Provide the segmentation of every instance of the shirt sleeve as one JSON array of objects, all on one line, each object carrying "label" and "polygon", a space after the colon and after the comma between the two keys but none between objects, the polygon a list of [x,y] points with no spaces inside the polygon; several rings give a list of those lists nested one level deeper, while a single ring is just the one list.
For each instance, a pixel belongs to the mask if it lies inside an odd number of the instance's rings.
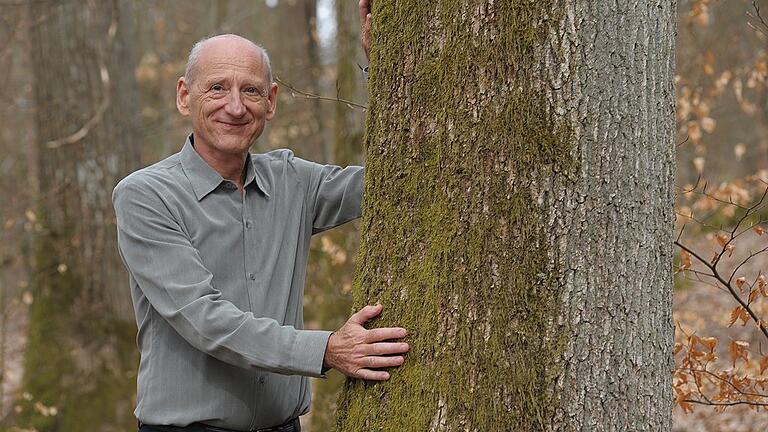
[{"label": "shirt sleeve", "polygon": [[333,165],[326,165],[314,164],[315,168],[312,180],[314,198],[313,213],[313,234],[332,228],[360,217],[362,213],[362,199],[364,175],[364,166],[350,166],[343,168]]},{"label": "shirt sleeve", "polygon": [[221,293],[212,283],[213,275],[205,266],[197,250],[161,198],[147,186],[135,183],[125,184],[121,183],[115,189],[112,196],[117,218],[118,245],[121,256],[128,270],[149,302],[159,315],[171,325],[180,336],[197,349],[229,364],[248,369],[260,369],[283,374],[295,374],[320,377],[327,342],[331,332],[325,331],[299,330],[291,326],[282,326],[271,318],[255,317],[252,312],[246,312],[221,297]]}]

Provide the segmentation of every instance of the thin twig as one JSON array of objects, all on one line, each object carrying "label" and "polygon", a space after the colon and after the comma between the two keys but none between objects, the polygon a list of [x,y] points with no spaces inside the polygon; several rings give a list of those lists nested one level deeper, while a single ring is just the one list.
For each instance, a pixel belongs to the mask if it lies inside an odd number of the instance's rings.
[{"label": "thin twig", "polygon": [[727,290],[713,283],[709,282],[706,281],[700,278],[697,274],[695,279],[690,277],[685,277],[686,280],[692,281],[696,281],[701,283],[707,285],[724,292],[727,293]]},{"label": "thin twig", "polygon": [[[747,16],[754,19],[757,18],[765,29],[768,29],[768,24],[761,14],[759,4],[758,6],[757,0],[752,0],[752,6],[755,12],[755,15],[753,15],[747,10]],[[757,29],[748,22],[753,29],[757,30]],[[760,30],[765,34],[766,34],[765,30]]]},{"label": "thin twig", "polygon": [[743,301],[731,284],[722,277],[716,268],[716,264],[711,264],[694,251],[678,241],[674,241],[674,244],[687,252],[694,257],[713,273],[712,274],[730,293],[733,298],[738,302],[740,306],[744,308],[766,338],[768,340],[768,329],[757,316],[750,306],[750,305]]},{"label": "thin twig", "polygon": [[331,101],[335,102],[342,103],[353,109],[358,108],[363,110],[367,110],[367,106],[356,103],[352,101],[347,100],[336,97],[336,98],[318,95],[297,89],[290,84],[283,81],[278,77],[275,77],[275,81],[291,90],[295,94],[299,94],[303,96],[307,99],[311,99]]},{"label": "thin twig", "polygon": [[722,402],[709,402],[691,399],[684,399],[683,402],[693,403],[702,405],[719,406],[727,406],[746,405],[763,406],[768,407],[768,403],[763,403],[747,401]]},{"label": "thin twig", "polygon": [[751,396],[755,397],[768,398],[768,394],[754,393],[750,392],[746,392],[742,390],[731,381],[722,377],[707,369],[703,369],[683,368],[683,370],[687,370],[693,373],[703,373],[709,375],[710,377],[727,384],[739,393],[745,396]]},{"label": "thin twig", "polygon": [[693,212],[687,215],[676,211],[675,212],[678,216],[689,219],[704,227],[717,231],[727,232],[722,227],[717,227],[713,225],[709,224],[704,221],[711,216],[711,215],[704,219],[698,219],[693,216]]},{"label": "thin twig", "polygon": [[678,147],[684,144],[689,141],[690,137],[688,134],[685,139],[681,142],[676,144],[676,147]]}]

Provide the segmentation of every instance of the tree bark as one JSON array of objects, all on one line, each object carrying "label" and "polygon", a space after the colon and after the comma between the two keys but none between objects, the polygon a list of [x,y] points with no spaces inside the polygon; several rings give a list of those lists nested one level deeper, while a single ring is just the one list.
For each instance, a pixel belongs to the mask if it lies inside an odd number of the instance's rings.
[{"label": "tree bark", "polygon": [[138,128],[133,120],[139,109],[134,78],[135,60],[131,49],[133,16],[130,2],[116,0],[108,2],[62,2],[55,4],[36,2],[30,3],[30,15],[41,22],[30,29],[35,97],[40,195],[36,218],[40,223],[35,244],[35,276],[32,286],[34,301],[30,313],[29,336],[25,365],[24,390],[31,396],[22,405],[19,425],[42,431],[97,431],[136,428],[132,414],[137,356],[134,343],[135,328],[125,272],[117,252],[110,190],[118,180],[138,166],[141,142]]},{"label": "tree bark", "polygon": [[670,431],[673,328],[671,321],[674,140],[674,0],[635,2],[440,0],[427,7],[415,0],[374,1],[369,111],[367,121],[367,166],[361,241],[354,286],[355,306],[382,302],[385,314],[373,326],[406,326],[412,350],[387,383],[348,382],[338,411],[337,430],[514,431]]}]

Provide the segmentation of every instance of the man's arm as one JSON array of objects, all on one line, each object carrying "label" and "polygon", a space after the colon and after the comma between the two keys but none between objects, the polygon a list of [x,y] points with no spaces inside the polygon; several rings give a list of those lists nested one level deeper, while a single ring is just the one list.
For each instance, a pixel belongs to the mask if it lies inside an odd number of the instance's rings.
[{"label": "man's arm", "polygon": [[350,166],[343,168],[332,165],[321,165],[312,163],[313,174],[311,181],[314,189],[312,193],[312,219],[313,235],[360,217],[362,213],[361,204],[364,176],[364,168],[360,166]]},{"label": "man's arm", "polygon": [[320,376],[327,342],[330,332],[298,330],[291,326],[282,326],[273,319],[254,316],[252,312],[245,312],[221,297],[221,293],[212,283],[213,275],[204,265],[200,256],[187,235],[157,194],[139,181],[118,184],[113,193],[113,202],[117,216],[118,244],[124,263],[153,308],[192,346],[218,359],[240,367],[262,369],[278,373]]}]

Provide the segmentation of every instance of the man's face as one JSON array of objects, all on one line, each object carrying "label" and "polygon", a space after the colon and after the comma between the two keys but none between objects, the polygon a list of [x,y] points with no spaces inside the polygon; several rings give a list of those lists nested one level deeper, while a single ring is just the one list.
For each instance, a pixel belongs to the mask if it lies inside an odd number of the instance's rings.
[{"label": "man's face", "polygon": [[191,117],[196,147],[203,147],[210,152],[243,155],[263,131],[266,123],[274,117],[276,106],[277,85],[268,81],[262,56],[258,48],[239,38],[216,38],[207,41],[200,53],[196,67],[187,79],[180,78],[177,87],[177,107],[182,115]]}]

